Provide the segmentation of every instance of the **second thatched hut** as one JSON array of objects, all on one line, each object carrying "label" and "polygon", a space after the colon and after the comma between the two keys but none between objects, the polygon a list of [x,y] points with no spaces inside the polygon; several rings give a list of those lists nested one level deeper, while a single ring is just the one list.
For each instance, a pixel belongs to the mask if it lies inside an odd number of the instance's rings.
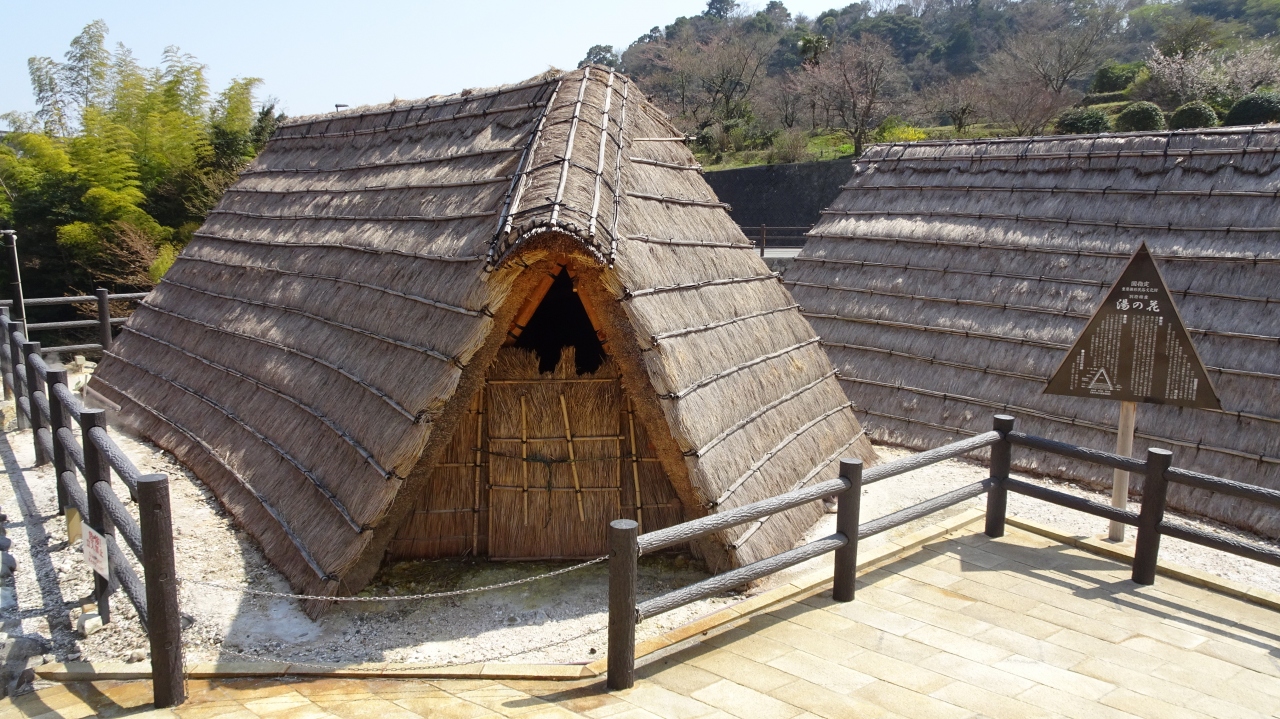
[{"label": "second thatched hut", "polygon": [[[1270,126],[1175,132],[875,145],[854,163],[852,179],[818,225],[785,279],[835,362],[848,396],[856,398],[874,437],[922,448],[990,429],[992,413],[1011,412],[1025,431],[1102,449],[1114,448],[1118,402],[1044,395],[1046,382],[1139,245],[1145,242],[1156,259],[1222,402],[1221,412],[1142,404],[1138,413],[1136,445],[1173,449],[1176,465],[1280,490],[1280,292],[1280,128]],[[1172,505],[1275,537],[1280,535],[1280,515],[1255,502],[1174,486],[1170,498]],[[1106,483],[1111,472],[1057,458],[1015,452],[1022,466],[1056,475]]]}]

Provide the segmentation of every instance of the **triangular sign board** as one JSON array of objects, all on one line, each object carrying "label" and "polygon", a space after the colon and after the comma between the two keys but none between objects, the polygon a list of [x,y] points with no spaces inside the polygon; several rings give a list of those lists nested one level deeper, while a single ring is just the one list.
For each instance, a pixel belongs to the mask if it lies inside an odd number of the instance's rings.
[{"label": "triangular sign board", "polygon": [[1221,405],[1157,267],[1144,242],[1138,249],[1123,272],[1051,378],[1045,391],[1049,394],[1162,404],[1208,409],[1220,409]]}]

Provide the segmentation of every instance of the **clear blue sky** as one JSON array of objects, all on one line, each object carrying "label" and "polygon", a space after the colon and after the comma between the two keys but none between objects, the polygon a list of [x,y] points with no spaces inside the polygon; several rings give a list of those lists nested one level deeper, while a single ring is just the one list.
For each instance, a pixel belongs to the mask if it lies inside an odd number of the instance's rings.
[{"label": "clear blue sky", "polygon": [[[263,77],[262,94],[276,96],[291,116],[332,110],[335,103],[356,105],[405,99],[521,80],[552,67],[573,68],[593,44],[611,44],[621,49],[656,25],[667,25],[678,16],[699,14],[706,0],[566,0],[562,2],[505,0],[367,0],[287,2],[275,0],[184,0],[86,1],[0,0],[0,111],[35,109],[26,69],[27,57],[41,55],[61,60],[70,40],[88,23],[101,17],[110,26],[109,43],[125,43],[143,65],[158,66],[163,47],[176,44],[208,66],[208,76],[216,92],[234,77]],[[787,0],[791,12],[812,16],[847,0]]]}]

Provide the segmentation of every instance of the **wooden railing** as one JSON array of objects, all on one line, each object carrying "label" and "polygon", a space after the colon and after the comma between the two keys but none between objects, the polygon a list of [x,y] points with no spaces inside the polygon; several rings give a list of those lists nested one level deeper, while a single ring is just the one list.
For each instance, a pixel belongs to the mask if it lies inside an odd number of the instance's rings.
[{"label": "wooden railing", "polygon": [[[92,343],[45,347],[40,350],[45,355],[62,352],[110,350],[113,340],[113,326],[124,324],[128,317],[111,317],[110,301],[141,301],[148,293],[111,294],[108,290],[99,288],[94,295],[23,299],[20,303],[13,300],[0,300],[0,307],[9,308],[20,331],[26,336],[38,331],[52,331],[98,327],[98,342]],[[33,323],[26,322],[28,307],[71,305],[77,304],[97,304],[97,319]]]},{"label": "wooden railing", "polygon": [[740,231],[758,247],[760,256],[764,256],[766,247],[803,247],[808,239],[807,234],[813,226],[776,226],[760,225],[758,226],[740,226]]},{"label": "wooden railing", "polygon": [[[835,601],[853,601],[858,541],[906,524],[986,493],[987,497],[985,533],[992,538],[1004,535],[1008,491],[1139,527],[1131,577],[1135,583],[1148,585],[1154,582],[1161,536],[1166,535],[1280,567],[1280,551],[1266,546],[1228,539],[1194,528],[1163,521],[1168,482],[1173,482],[1249,499],[1280,509],[1280,491],[1170,467],[1172,452],[1151,447],[1144,461],[1012,431],[1015,418],[997,414],[990,432],[865,470],[860,459],[841,460],[839,478],[639,536],[633,520],[615,520],[609,525],[610,578],[607,686],[612,689],[630,688],[634,683],[635,626],[639,621],[756,580],[832,551],[836,552],[832,596]],[[636,604],[637,557],[829,497],[838,498],[836,532],[802,546]],[[1016,445],[1144,475],[1141,510],[1137,513],[1010,478],[1012,446]],[[877,519],[859,525],[861,488],[869,484],[990,446],[990,477]]]},{"label": "wooden railing", "polygon": [[[36,465],[54,464],[59,515],[68,515],[69,542],[72,528],[83,522],[106,541],[109,577],[94,572],[94,598],[103,624],[111,619],[110,596],[118,585],[125,591],[149,637],[155,706],[175,706],[185,701],[180,620],[168,481],[164,474],[143,475],[107,433],[105,410],[85,408],[68,386],[66,370],[47,366],[42,358],[39,343],[27,341],[18,324],[8,317],[8,308],[0,307],[0,327],[7,341],[0,344],[0,360],[6,392],[13,395],[19,429],[32,428]],[[137,522],[111,487],[113,469],[139,507]],[[146,584],[139,580],[116,540],[117,534],[142,565]],[[83,488],[77,481],[76,469],[86,478]],[[79,442],[72,424],[80,426]]]}]

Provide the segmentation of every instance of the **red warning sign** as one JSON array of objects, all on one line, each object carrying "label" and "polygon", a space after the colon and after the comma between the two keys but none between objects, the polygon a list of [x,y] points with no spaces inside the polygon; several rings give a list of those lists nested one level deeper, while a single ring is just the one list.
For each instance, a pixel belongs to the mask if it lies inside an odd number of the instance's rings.
[{"label": "red warning sign", "polygon": [[1126,268],[1048,383],[1044,393],[1201,408],[1220,409],[1221,405],[1157,267],[1144,242],[1135,253]]}]

